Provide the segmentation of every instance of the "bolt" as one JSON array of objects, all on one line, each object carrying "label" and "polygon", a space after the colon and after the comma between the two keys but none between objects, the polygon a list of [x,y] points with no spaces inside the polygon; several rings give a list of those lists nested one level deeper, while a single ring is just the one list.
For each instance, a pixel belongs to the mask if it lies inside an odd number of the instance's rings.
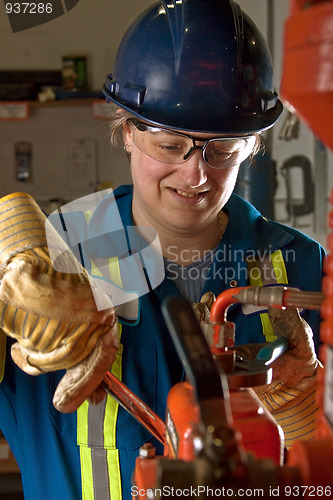
[{"label": "bolt", "polygon": [[151,458],[155,457],[156,453],[156,450],[154,446],[150,443],[146,443],[142,445],[139,450],[139,456],[143,458]]}]

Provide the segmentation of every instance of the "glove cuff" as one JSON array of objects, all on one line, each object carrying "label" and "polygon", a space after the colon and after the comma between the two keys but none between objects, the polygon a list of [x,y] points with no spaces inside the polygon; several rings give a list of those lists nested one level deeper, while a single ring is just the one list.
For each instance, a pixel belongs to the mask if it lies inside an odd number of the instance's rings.
[{"label": "glove cuff", "polygon": [[25,193],[18,192],[11,194],[0,199],[0,232],[1,236],[0,243],[0,268],[6,265],[14,255],[25,250],[41,246],[47,246],[45,231],[45,216],[32,197]]}]

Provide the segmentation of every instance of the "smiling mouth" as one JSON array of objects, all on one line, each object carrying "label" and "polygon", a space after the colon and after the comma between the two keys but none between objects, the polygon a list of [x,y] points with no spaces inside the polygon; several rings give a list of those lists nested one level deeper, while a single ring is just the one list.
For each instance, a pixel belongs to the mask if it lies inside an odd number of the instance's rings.
[{"label": "smiling mouth", "polygon": [[181,196],[188,198],[193,198],[197,196],[202,195],[204,192],[189,193],[181,190],[175,189],[172,190]]}]

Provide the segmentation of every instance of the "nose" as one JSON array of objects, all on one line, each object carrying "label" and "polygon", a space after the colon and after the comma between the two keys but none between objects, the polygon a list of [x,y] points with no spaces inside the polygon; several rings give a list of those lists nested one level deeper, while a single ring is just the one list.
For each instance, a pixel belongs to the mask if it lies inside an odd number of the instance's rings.
[{"label": "nose", "polygon": [[178,169],[178,175],[183,182],[189,187],[194,188],[202,186],[207,180],[206,164],[203,159],[202,150],[198,149],[191,154],[190,158],[183,163],[179,164]]}]

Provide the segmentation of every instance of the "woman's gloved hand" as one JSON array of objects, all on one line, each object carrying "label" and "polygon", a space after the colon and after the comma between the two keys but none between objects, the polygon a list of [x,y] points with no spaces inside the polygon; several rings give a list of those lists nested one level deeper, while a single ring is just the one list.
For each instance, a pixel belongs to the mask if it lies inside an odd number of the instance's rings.
[{"label": "woman's gloved hand", "polygon": [[84,273],[80,275],[62,274],[52,269],[47,247],[36,247],[19,253],[10,259],[2,273],[0,289],[0,303],[1,325],[4,332],[9,336],[16,339],[22,349],[22,357],[19,356],[20,348],[14,348],[13,353],[23,370],[31,374],[35,371],[40,373],[71,368],[87,357],[91,352],[100,338],[104,337],[112,328],[117,320],[114,308],[98,312],[90,284]]},{"label": "woman's gloved hand", "polygon": [[211,308],[216,299],[215,295],[211,292],[207,292],[201,297],[200,302],[193,303],[192,307],[197,319],[199,322],[204,321],[209,321],[210,317]]},{"label": "woman's gloved hand", "polygon": [[[74,411],[99,385],[106,371],[111,368],[118,345],[118,336],[115,307],[98,311],[87,273],[76,260],[74,267],[80,272],[62,273],[53,269],[46,241],[45,226],[46,218],[32,198],[24,193],[16,193],[0,200],[0,309],[1,327],[4,333],[18,341],[12,345],[11,354],[16,364],[28,374],[33,375],[64,369],[68,370],[56,392],[55,405],[61,412]],[[69,253],[66,259],[76,259]]]},{"label": "woman's gloved hand", "polygon": [[[273,371],[273,382],[279,381],[289,386],[298,386],[303,380],[314,375],[319,362],[316,355],[314,346],[312,329],[304,319],[300,316],[299,311],[295,308],[288,308],[284,310],[270,307],[268,310],[269,317],[273,327],[274,334],[277,336],[283,336],[288,339],[289,346],[288,350],[281,355],[271,364]],[[248,360],[254,359],[260,351],[267,343],[260,344],[247,344],[235,346],[236,354]]]},{"label": "woman's gloved hand", "polygon": [[314,375],[319,363],[316,354],[313,339],[313,333],[311,328],[307,322],[300,316],[298,309],[294,308],[288,308],[284,310],[275,308],[269,308],[269,317],[273,327],[273,330],[276,336],[283,336],[288,339],[289,349],[272,363],[273,373],[273,381],[278,380],[289,386],[299,386],[304,380]]},{"label": "woman's gloved hand", "polygon": [[295,441],[313,439],[316,431],[316,420],[318,415],[317,388],[317,369],[321,369],[322,365],[318,360],[315,351],[312,331],[310,327],[301,317],[297,309],[288,308],[284,310],[269,308],[269,316],[272,323],[274,332],[277,336],[282,335],[288,339],[289,347],[284,353],[271,364],[273,371],[273,379],[270,384],[254,388],[255,393],[271,413],[284,432],[284,445],[288,450]]}]

